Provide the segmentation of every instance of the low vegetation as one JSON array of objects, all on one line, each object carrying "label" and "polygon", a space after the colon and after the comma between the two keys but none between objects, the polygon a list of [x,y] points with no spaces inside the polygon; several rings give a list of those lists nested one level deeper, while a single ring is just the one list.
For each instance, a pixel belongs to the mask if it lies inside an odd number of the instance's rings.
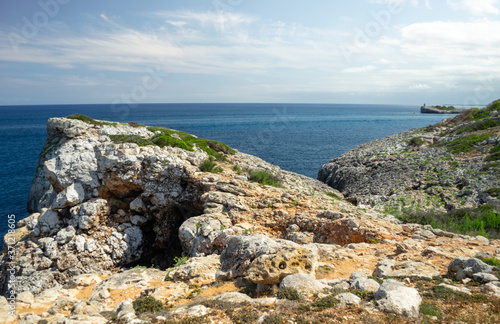
[{"label": "low vegetation", "polygon": [[119,124],[115,122],[110,122],[98,121],[92,118],[82,114],[74,114],[66,117],[66,118],[70,119],[79,120],[85,122],[85,123],[97,126],[111,126],[115,127]]},{"label": "low vegetation", "polygon": [[473,209],[458,209],[452,210],[446,213],[442,213],[431,211],[412,213],[406,212],[397,217],[405,223],[416,223],[426,225],[430,225],[434,228],[438,228],[443,230],[466,235],[480,235],[492,238],[500,238],[500,214],[491,206],[483,206]]},{"label": "low vegetation", "polygon": [[222,173],[223,171],[222,167],[218,166],[216,162],[214,161],[214,157],[210,155],[209,159],[207,159],[202,162],[200,166],[200,170],[204,172],[218,173]]},{"label": "low vegetation", "polygon": [[473,151],[475,146],[481,142],[486,140],[493,136],[493,134],[482,134],[481,135],[473,134],[465,136],[460,137],[450,142],[447,142],[443,144],[447,149],[451,153],[456,154],[463,153],[467,153]]},{"label": "low vegetation", "polygon": [[432,106],[435,108],[441,110],[448,111],[452,111],[457,109],[453,106],[442,106],[438,105],[436,106]]},{"label": "low vegetation", "polygon": [[160,301],[156,300],[154,297],[150,296],[148,297],[140,298],[133,301],[133,307],[137,315],[148,312],[153,313],[165,309],[164,304]]},{"label": "low vegetation", "polygon": [[412,146],[418,147],[422,146],[425,142],[422,138],[418,137],[414,137],[410,139],[408,143]]},{"label": "low vegetation", "polygon": [[116,143],[134,143],[140,146],[156,145],[154,146],[165,147],[165,146],[176,147],[189,151],[194,151],[196,147],[206,152],[209,156],[214,158],[219,161],[225,161],[227,154],[232,155],[236,152],[228,146],[220,142],[196,137],[190,134],[161,127],[148,127],[146,128],[155,134],[150,138],[145,138],[138,135],[110,135],[111,140]]},{"label": "low vegetation", "polygon": [[283,182],[280,178],[276,176],[272,173],[268,171],[259,169],[247,169],[246,171],[248,174],[250,182],[251,181],[257,182],[261,184],[266,185],[277,187],[281,187]]}]

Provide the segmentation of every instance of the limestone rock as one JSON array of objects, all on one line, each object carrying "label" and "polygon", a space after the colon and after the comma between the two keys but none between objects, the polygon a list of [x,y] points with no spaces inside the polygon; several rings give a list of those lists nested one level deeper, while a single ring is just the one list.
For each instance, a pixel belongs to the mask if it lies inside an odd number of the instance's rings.
[{"label": "limestone rock", "polygon": [[469,258],[457,257],[451,261],[448,267],[448,275],[455,280],[460,281],[466,278],[473,278],[473,275],[477,273],[491,273],[493,267],[476,258]]},{"label": "limestone rock", "polygon": [[309,275],[297,273],[287,276],[281,281],[280,286],[281,289],[293,289],[297,291],[302,298],[311,297],[313,294],[322,293],[331,287],[321,282],[316,280]]},{"label": "limestone rock", "polygon": [[362,273],[357,272],[359,273],[352,273],[349,280],[350,285],[351,289],[354,289],[359,290],[365,292],[373,292],[377,291],[380,287],[379,283],[372,279],[368,279],[368,276]]},{"label": "limestone rock", "polygon": [[392,279],[388,279],[383,282],[379,289],[375,292],[374,297],[377,302],[377,307],[382,311],[394,313],[400,316],[414,317],[418,317],[420,305],[423,300],[416,289],[407,287],[397,281]]},{"label": "limestone rock", "polygon": [[64,190],[57,194],[56,198],[52,206],[53,209],[60,209],[68,207],[72,207],[84,201],[85,197],[85,192],[83,186],[79,183],[73,183],[68,187],[64,189]]},{"label": "limestone rock", "polygon": [[187,252],[189,256],[197,256],[202,254],[209,255],[216,251],[215,241],[221,232],[232,225],[230,219],[226,216],[222,214],[210,214],[190,218],[181,225],[179,229],[179,238],[183,247],[183,250]]},{"label": "limestone rock", "polygon": [[414,277],[427,278],[431,279],[436,276],[440,276],[440,272],[433,267],[424,263],[420,262],[407,261],[398,263],[392,260],[383,260],[378,262],[373,274],[375,276],[382,278],[389,276],[390,277]]},{"label": "limestone rock", "polygon": [[342,293],[335,295],[335,299],[336,299],[339,301],[340,305],[356,305],[356,306],[360,305],[361,301],[361,298],[351,293]]},{"label": "limestone rock", "polygon": [[198,257],[190,258],[187,262],[176,269],[173,276],[175,280],[187,281],[191,284],[194,284],[200,286],[213,283],[216,279],[216,273],[220,265],[219,255],[211,255],[206,257]]},{"label": "limestone rock", "polygon": [[221,257],[221,267],[216,275],[223,280],[230,280],[237,277],[244,277],[256,283],[267,284],[277,284],[285,277],[290,274],[301,273],[314,275],[317,264],[317,252],[311,248],[306,248],[289,241],[278,239],[271,239],[259,234],[248,236],[231,236],[226,239]]},{"label": "limestone rock", "polygon": [[252,298],[245,294],[237,292],[228,292],[230,293],[225,293],[221,295],[214,297],[213,300],[220,301],[228,302],[237,304],[244,303],[250,303],[252,302]]},{"label": "limestone rock", "polygon": [[473,280],[482,284],[484,284],[495,281],[498,281],[498,279],[495,275],[488,273],[479,272],[473,274]]}]

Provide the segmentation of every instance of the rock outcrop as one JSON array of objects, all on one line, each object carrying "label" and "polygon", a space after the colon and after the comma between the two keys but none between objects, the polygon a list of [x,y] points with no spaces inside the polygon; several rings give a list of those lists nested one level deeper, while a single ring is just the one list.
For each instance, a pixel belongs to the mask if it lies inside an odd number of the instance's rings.
[{"label": "rock outcrop", "polygon": [[498,195],[500,186],[497,150],[500,143],[500,101],[496,101],[484,110],[470,110],[456,117],[444,120],[436,125],[408,131],[364,144],[334,159],[322,166],[318,174],[318,179],[342,192],[349,200],[360,205],[370,206],[393,213],[403,210],[423,211],[429,209],[444,211],[455,209],[477,207],[483,205],[490,205],[500,209]]}]

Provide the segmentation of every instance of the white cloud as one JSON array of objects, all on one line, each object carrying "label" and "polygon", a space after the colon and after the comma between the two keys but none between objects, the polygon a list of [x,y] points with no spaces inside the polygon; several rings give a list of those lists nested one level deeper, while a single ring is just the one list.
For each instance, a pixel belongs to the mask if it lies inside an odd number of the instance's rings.
[{"label": "white cloud", "polygon": [[344,73],[361,73],[368,72],[372,71],[376,69],[374,66],[368,65],[370,66],[355,67],[347,68],[342,70],[341,72]]},{"label": "white cloud", "polygon": [[431,89],[431,87],[429,85],[425,84],[413,84],[415,85],[411,85],[409,88],[413,90],[422,90]]},{"label": "white cloud", "polygon": [[447,0],[448,5],[450,5],[453,9],[458,10],[464,10],[470,12],[475,15],[500,14],[499,6],[500,0]]}]

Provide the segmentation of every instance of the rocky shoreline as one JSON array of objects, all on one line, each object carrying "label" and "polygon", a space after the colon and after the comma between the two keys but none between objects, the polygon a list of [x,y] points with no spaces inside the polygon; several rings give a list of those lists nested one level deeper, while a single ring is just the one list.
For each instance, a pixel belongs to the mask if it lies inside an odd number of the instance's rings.
[{"label": "rocky shoreline", "polygon": [[498,110],[493,110],[482,118],[475,119],[472,110],[465,114],[444,120],[438,124],[423,128],[415,129],[364,144],[344,154],[324,165],[319,172],[318,179],[339,190],[350,200],[360,205],[370,206],[382,211],[395,212],[411,209],[422,211],[429,209],[444,211],[463,208],[472,208],[484,205],[500,207],[497,193],[500,183],[495,153],[490,152],[500,144],[500,123]]},{"label": "rocky shoreline", "polygon": [[[15,244],[5,244],[0,259],[2,297],[0,303],[3,323],[283,323],[387,322],[396,315],[402,322],[431,321],[460,318],[482,303],[489,320],[500,320],[498,313],[492,312],[499,303],[500,287],[498,269],[481,261],[495,260],[500,251],[500,241],[460,235],[417,224],[402,225],[392,216],[373,209],[354,206],[338,191],[317,180],[283,170],[256,157],[238,152],[220,143],[173,130],[95,120],[84,116],[67,118],[51,118],[47,124],[48,137],[40,156],[30,193],[29,208],[32,214],[18,223]],[[401,140],[413,136],[408,132],[396,137],[382,140],[391,156],[406,147]],[[442,291],[468,304],[456,311],[456,299],[445,301],[439,295]],[[377,163],[354,151],[347,154],[367,163]],[[368,193],[373,190],[367,181]]]}]

